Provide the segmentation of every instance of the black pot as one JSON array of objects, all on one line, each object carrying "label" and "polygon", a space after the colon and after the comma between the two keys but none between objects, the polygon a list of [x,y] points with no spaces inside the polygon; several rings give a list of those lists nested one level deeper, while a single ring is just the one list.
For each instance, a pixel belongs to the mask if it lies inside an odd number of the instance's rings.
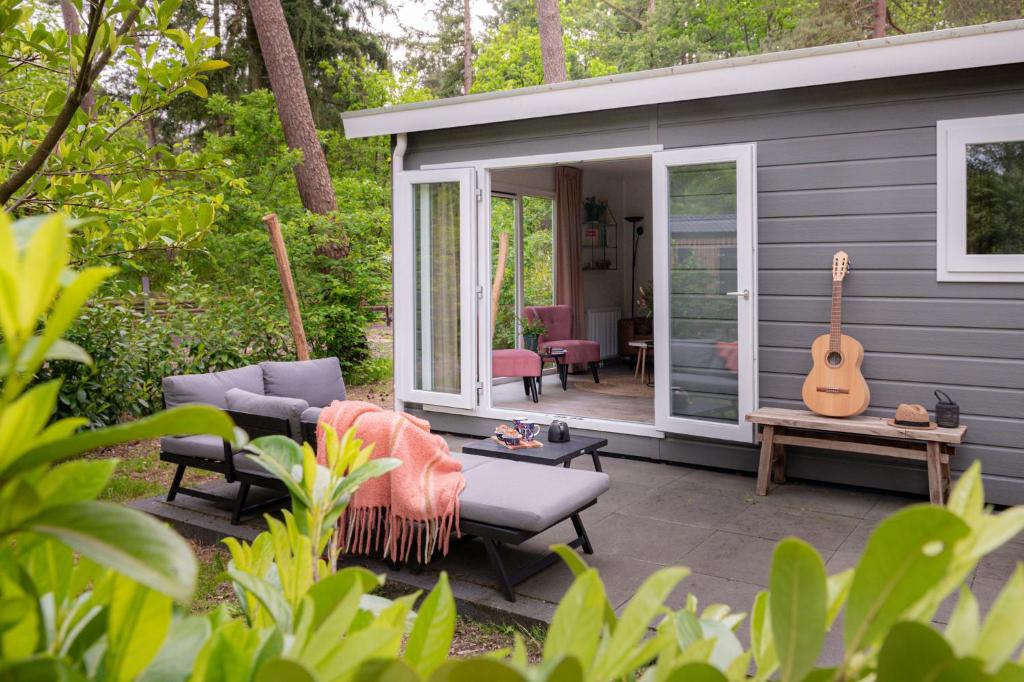
[{"label": "black pot", "polygon": [[539,335],[523,335],[524,344],[525,348],[537,353],[539,340]]},{"label": "black pot", "polygon": [[938,401],[935,407],[936,424],[941,427],[945,427],[954,428],[959,426],[959,406],[943,391],[937,390],[933,392]]}]

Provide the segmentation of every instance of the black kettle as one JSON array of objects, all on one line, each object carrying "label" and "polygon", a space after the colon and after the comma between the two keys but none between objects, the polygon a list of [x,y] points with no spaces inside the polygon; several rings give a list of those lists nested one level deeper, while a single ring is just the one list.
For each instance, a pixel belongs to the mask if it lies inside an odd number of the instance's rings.
[{"label": "black kettle", "polygon": [[568,424],[561,420],[555,420],[550,423],[548,434],[548,442],[553,443],[559,443],[568,442],[570,439],[570,434]]}]

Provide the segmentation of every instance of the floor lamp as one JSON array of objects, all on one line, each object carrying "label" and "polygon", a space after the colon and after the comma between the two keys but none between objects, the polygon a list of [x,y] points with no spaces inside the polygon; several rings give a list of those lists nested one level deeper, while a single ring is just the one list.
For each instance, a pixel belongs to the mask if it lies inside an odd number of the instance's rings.
[{"label": "floor lamp", "polygon": [[635,302],[636,304],[635,294],[636,256],[638,243],[643,234],[644,230],[643,226],[637,224],[644,220],[643,216],[630,216],[625,218],[626,221],[631,223],[633,236],[632,243],[631,284],[631,319],[635,317]]}]

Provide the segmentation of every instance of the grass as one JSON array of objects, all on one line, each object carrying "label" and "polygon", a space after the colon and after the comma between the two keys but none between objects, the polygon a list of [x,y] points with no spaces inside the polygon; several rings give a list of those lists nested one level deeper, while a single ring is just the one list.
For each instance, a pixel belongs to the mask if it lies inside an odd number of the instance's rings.
[{"label": "grass", "polygon": [[[169,487],[175,470],[174,465],[159,461],[159,440],[147,440],[123,444],[97,450],[88,454],[87,458],[104,459],[119,459],[118,464],[107,486],[100,494],[99,499],[122,503],[145,497],[150,497],[165,493]],[[194,482],[214,478],[216,474],[190,469],[186,475],[186,481]]]}]

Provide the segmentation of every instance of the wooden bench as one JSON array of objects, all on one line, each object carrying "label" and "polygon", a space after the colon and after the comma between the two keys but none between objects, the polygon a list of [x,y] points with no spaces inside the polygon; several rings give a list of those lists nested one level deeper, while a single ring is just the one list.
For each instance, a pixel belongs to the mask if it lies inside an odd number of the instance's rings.
[{"label": "wooden bench", "polygon": [[954,453],[955,446],[963,441],[966,425],[954,428],[918,429],[890,425],[885,418],[865,416],[846,418],[835,418],[819,415],[809,411],[779,408],[760,408],[748,414],[745,420],[763,426],[759,438],[761,444],[756,491],[758,495],[768,495],[769,477],[776,483],[785,483],[786,446],[791,445],[911,460],[924,461],[927,467],[930,502],[944,504],[950,483],[949,459]]}]

